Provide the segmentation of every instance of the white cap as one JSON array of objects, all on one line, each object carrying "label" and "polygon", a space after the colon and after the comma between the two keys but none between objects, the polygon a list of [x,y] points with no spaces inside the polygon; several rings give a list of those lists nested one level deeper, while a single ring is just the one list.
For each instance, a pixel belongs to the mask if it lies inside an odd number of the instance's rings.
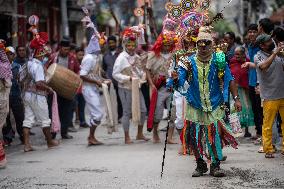
[{"label": "white cap", "polygon": [[6,47],[5,51],[6,49],[6,52],[10,52],[14,54],[16,54],[16,53],[15,49],[11,46],[7,47]]}]

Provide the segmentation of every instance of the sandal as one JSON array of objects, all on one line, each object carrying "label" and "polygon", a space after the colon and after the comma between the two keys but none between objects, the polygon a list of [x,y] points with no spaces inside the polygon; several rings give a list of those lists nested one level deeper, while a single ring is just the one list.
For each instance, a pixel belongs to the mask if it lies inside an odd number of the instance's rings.
[{"label": "sandal", "polygon": [[265,156],[265,158],[271,159],[276,157],[271,153],[266,153]]},{"label": "sandal", "polygon": [[260,147],[258,151],[258,153],[264,153],[263,147]]},{"label": "sandal", "polygon": [[273,147],[274,152],[275,154],[278,150],[274,144]]},{"label": "sandal", "polygon": [[35,149],[31,147],[32,148],[24,148],[24,152],[30,152],[35,151]]},{"label": "sandal", "polygon": [[257,138],[259,139],[256,139],[253,143],[256,145],[261,145],[262,143],[262,138]]}]

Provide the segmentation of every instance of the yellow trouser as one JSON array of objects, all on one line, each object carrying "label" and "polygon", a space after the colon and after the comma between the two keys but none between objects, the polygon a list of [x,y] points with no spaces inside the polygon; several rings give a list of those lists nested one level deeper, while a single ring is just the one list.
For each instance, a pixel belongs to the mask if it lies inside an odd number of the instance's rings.
[{"label": "yellow trouser", "polygon": [[[282,127],[282,133],[284,137],[284,99],[279,99],[281,100],[265,100],[263,103],[263,117],[264,115],[263,122],[262,136],[263,142],[263,148],[265,153],[273,153],[272,138],[272,127],[277,113],[279,112],[282,120],[281,129]],[[282,143],[282,146],[283,150],[281,151],[284,151],[284,139]]]}]

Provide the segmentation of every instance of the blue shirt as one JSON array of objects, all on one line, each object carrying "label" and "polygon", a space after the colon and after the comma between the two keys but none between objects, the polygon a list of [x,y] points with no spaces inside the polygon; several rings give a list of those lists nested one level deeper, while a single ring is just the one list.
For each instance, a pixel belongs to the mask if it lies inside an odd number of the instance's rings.
[{"label": "blue shirt", "polygon": [[[249,68],[249,86],[255,87],[257,83],[257,76],[256,69],[254,68]],[[250,60],[250,62],[254,62],[254,57],[257,53],[260,50],[258,46],[255,46],[250,44],[248,47],[248,53]]]},{"label": "blue shirt", "polygon": [[19,97],[21,96],[21,92],[19,84],[17,80],[20,68],[21,68],[21,65],[15,62],[13,62],[11,66],[12,68],[13,79],[12,80],[12,85],[10,93],[11,98],[12,97]]},{"label": "blue shirt", "polygon": [[[228,101],[228,92],[230,81],[234,80],[233,79],[228,65],[226,65],[224,72],[224,90],[223,92],[220,88],[220,82],[218,76],[218,69],[216,63],[216,56],[214,53],[212,62],[209,69],[209,73],[208,75],[207,82],[209,82],[209,86],[210,92],[209,96],[211,104],[210,110],[212,111],[214,110],[224,102]],[[195,108],[199,109],[204,111],[202,104],[202,100],[201,99],[203,95],[200,90],[199,88],[198,73],[197,65],[195,61],[195,55],[191,56],[189,59],[192,65],[192,79],[188,82],[189,85],[187,90],[183,92],[181,92],[186,98],[188,103]],[[178,87],[183,87],[188,80],[188,72],[185,68],[181,66],[178,71],[179,75],[178,82]]]}]

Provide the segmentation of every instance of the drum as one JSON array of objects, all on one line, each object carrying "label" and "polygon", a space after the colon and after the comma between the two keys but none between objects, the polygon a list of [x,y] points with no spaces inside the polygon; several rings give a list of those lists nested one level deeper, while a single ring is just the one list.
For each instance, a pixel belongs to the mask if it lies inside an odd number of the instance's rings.
[{"label": "drum", "polygon": [[46,80],[47,83],[58,95],[70,100],[73,100],[78,90],[82,84],[82,80],[78,75],[66,68],[55,63],[54,63],[47,69]]}]

